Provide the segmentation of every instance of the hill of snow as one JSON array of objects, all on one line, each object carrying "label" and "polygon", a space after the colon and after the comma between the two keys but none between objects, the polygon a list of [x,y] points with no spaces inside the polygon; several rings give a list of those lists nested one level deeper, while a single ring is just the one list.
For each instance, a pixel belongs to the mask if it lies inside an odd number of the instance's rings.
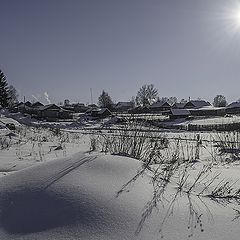
[{"label": "hill of snow", "polygon": [[[0,240],[61,239],[108,240],[132,240],[136,239],[147,240],[158,239],[162,236],[166,239],[187,239],[188,235],[193,234],[192,239],[238,239],[239,231],[239,221],[232,221],[234,215],[232,211],[233,206],[228,207],[217,204],[208,199],[201,200],[194,198],[190,200],[188,196],[180,196],[176,197],[174,187],[168,189],[164,199],[152,211],[146,207],[153,195],[153,186],[149,174],[143,174],[121,194],[117,196],[117,193],[127,181],[133,178],[142,167],[139,161],[130,158],[117,156],[87,154],[79,153],[70,157],[59,160],[54,160],[47,162],[15,172],[1,178],[0,185]],[[160,227],[164,233],[159,233]]]}]

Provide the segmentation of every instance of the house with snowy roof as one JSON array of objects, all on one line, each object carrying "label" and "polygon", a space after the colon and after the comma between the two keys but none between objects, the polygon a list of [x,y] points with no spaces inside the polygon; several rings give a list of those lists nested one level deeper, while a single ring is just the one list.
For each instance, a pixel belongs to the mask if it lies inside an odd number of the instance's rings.
[{"label": "house with snowy roof", "polygon": [[185,109],[183,109],[171,108],[170,113],[169,115],[170,119],[175,119],[186,118],[190,116],[191,114],[189,110]]},{"label": "house with snowy roof", "polygon": [[153,112],[162,112],[166,111],[165,112],[170,110],[171,109],[171,105],[167,102],[157,101],[156,102],[151,105],[150,105],[149,109]]},{"label": "house with snowy roof", "polygon": [[114,106],[114,110],[117,112],[126,112],[134,107],[134,103],[129,101],[130,102],[119,102]]},{"label": "house with snowy roof", "polygon": [[54,104],[47,104],[49,105],[41,106],[39,107],[37,111],[37,117],[41,119],[45,119],[51,121],[51,120],[66,119],[71,119],[73,116],[73,112],[71,111],[66,110]]},{"label": "house with snowy roof", "polygon": [[226,106],[226,113],[229,114],[239,114],[240,112],[240,101],[236,101],[238,102],[233,102]]},{"label": "house with snowy roof", "polygon": [[208,102],[204,100],[191,100],[185,104],[184,107],[186,109],[196,109],[204,107],[210,106],[212,105]]},{"label": "house with snowy roof", "polygon": [[171,108],[176,109],[183,109],[186,103],[174,103],[171,107]]}]

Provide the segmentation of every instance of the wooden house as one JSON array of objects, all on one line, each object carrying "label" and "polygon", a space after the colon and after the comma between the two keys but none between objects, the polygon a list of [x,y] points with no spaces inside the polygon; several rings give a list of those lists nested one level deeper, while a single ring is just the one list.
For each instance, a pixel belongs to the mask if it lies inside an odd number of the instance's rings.
[{"label": "wooden house", "polygon": [[167,102],[158,101],[154,103],[148,108],[153,112],[168,112],[171,108],[170,104]]},{"label": "wooden house", "polygon": [[150,111],[149,107],[145,106],[138,106],[134,108],[128,110],[128,113],[133,114],[139,114],[150,113]]},{"label": "wooden house", "polygon": [[210,103],[203,100],[191,100],[185,104],[184,107],[186,109],[196,109],[204,107],[211,106],[211,104]]},{"label": "wooden house", "polygon": [[240,102],[233,102],[227,106],[226,107],[226,113],[229,114],[239,114],[240,112]]},{"label": "wooden house", "polygon": [[170,119],[174,119],[185,118],[189,117],[191,114],[189,110],[185,109],[178,109],[172,108],[170,111],[170,116],[169,114]]},{"label": "wooden house", "polygon": [[126,112],[134,107],[134,103],[132,102],[119,102],[114,106],[114,110],[117,112]]},{"label": "wooden house", "polygon": [[34,108],[38,108],[43,106],[45,105],[39,102],[36,102],[32,104],[31,107]]},{"label": "wooden house", "polygon": [[89,109],[85,112],[86,116],[93,118],[104,118],[112,115],[111,111],[107,108],[101,108],[103,109],[96,108],[93,108]]},{"label": "wooden house", "polygon": [[171,108],[176,109],[183,109],[186,103],[174,103],[171,107]]},{"label": "wooden house", "polygon": [[59,119],[60,112],[61,108],[58,106],[54,104],[50,104],[48,105],[42,106],[38,108],[37,114],[38,118],[43,119],[50,120],[54,120]]}]

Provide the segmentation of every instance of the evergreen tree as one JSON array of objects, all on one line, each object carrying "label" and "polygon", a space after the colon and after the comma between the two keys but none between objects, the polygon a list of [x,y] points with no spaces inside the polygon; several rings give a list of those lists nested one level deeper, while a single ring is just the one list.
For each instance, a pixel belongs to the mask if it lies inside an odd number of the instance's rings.
[{"label": "evergreen tree", "polygon": [[9,96],[9,103],[8,103],[10,107],[11,107],[18,103],[18,95],[17,91],[14,86],[10,85],[8,89],[10,90],[8,90]]},{"label": "evergreen tree", "polygon": [[0,105],[3,107],[8,107],[9,103],[9,98],[10,100],[9,93],[8,84],[6,80],[6,78],[3,72],[0,69]]},{"label": "evergreen tree", "polygon": [[108,93],[103,90],[101,94],[98,99],[98,103],[101,108],[107,108],[111,110],[113,105],[113,102],[111,98],[108,94]]}]

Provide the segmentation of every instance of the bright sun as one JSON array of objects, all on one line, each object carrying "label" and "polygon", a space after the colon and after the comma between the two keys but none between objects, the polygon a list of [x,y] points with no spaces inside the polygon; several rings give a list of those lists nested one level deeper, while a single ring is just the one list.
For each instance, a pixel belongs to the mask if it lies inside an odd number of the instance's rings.
[{"label": "bright sun", "polygon": [[240,1],[238,0],[233,0],[233,4],[231,6],[225,7],[222,13],[222,20],[224,20],[225,24],[226,30],[234,36],[238,35],[240,32]]},{"label": "bright sun", "polygon": [[238,8],[232,12],[232,17],[235,25],[236,24],[239,28],[240,26],[240,6],[238,6]]}]

